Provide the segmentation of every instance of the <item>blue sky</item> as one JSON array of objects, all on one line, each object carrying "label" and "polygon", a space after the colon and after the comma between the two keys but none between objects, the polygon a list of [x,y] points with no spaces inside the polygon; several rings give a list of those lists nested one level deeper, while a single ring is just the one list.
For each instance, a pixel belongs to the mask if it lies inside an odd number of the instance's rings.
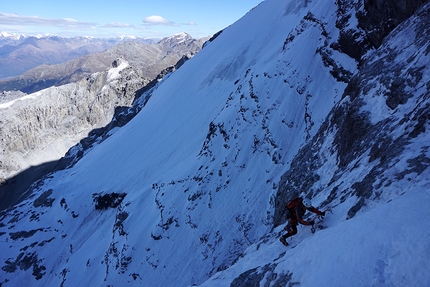
[{"label": "blue sky", "polygon": [[218,0],[214,1],[196,0],[149,0],[90,0],[37,0],[12,0],[3,2],[0,7],[0,32],[34,35],[39,34],[55,34],[61,36],[93,36],[100,37],[126,35],[132,35],[146,37],[163,37],[185,31],[195,38],[210,36],[233,23],[239,19],[263,0]]}]

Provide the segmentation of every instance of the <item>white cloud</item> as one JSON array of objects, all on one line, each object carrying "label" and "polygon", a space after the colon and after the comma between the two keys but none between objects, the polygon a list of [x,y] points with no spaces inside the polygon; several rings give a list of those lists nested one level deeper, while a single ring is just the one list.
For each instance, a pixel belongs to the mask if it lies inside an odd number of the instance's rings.
[{"label": "white cloud", "polygon": [[71,18],[43,18],[35,16],[25,16],[14,14],[0,13],[0,25],[9,26],[14,26],[18,25],[27,26],[31,25],[32,26],[40,26],[57,27],[74,29],[77,28],[81,29],[86,28],[93,28],[97,25],[95,23],[87,22],[81,22]]},{"label": "white cloud", "polygon": [[127,23],[113,22],[103,25],[104,28],[135,28],[135,26]]},{"label": "white cloud", "polygon": [[154,15],[146,17],[142,20],[145,25],[162,26],[178,26],[177,24],[166,19],[160,16]]}]

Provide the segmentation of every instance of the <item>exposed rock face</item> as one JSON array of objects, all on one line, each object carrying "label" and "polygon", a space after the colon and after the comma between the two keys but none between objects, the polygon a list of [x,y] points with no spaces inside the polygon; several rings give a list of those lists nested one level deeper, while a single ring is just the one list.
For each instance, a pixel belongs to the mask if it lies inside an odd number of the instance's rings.
[{"label": "exposed rock face", "polygon": [[[362,57],[368,50],[380,47],[385,37],[402,22],[407,19],[420,7],[426,2],[426,0],[402,1],[369,0],[361,1],[356,1],[340,0],[335,2],[338,6],[336,26],[340,29],[338,42],[335,47],[360,62]],[[354,23],[357,21],[358,25]]]},{"label": "exposed rock face", "polygon": [[5,179],[28,167],[59,158],[73,145],[92,130],[106,125],[112,118],[116,106],[128,106],[133,102],[136,91],[149,82],[149,79],[143,77],[141,72],[130,66],[126,61],[120,59],[113,62],[112,68],[102,73],[96,73],[76,83],[50,88],[30,95],[2,105],[0,118],[1,126],[1,149],[0,176]]},{"label": "exposed rock face", "polygon": [[[422,137],[429,128],[430,116],[430,105],[429,101],[430,87],[428,83],[430,47],[429,38],[421,35],[428,35],[430,24],[430,4],[427,4],[384,39],[384,44],[362,64],[360,72],[352,78],[343,95],[343,100],[334,107],[317,134],[296,156],[289,170],[281,177],[275,205],[274,226],[283,223],[282,216],[285,204],[290,199],[300,194],[315,198],[322,190],[331,189],[331,194],[323,205],[335,206],[352,196],[358,198],[347,213],[347,218],[352,218],[369,202],[382,198],[389,199],[391,195],[384,193],[384,188],[396,184],[397,180],[411,180],[430,167],[430,159],[428,155],[429,145],[422,142]],[[354,169],[362,165],[369,166],[367,174],[357,174],[354,181],[345,178],[345,174],[354,174]],[[401,162],[409,168],[392,176],[393,168]],[[329,149],[323,149],[324,146],[333,146]],[[336,162],[334,166],[329,165]]]},{"label": "exposed rock face", "polygon": [[415,11],[424,4],[428,0],[402,0],[396,1],[374,0],[364,0],[364,12],[358,12],[357,17],[359,21],[359,26],[363,28],[367,32],[367,36],[371,44],[375,47],[379,47],[382,43],[384,38],[396,27],[402,22],[412,16]]}]

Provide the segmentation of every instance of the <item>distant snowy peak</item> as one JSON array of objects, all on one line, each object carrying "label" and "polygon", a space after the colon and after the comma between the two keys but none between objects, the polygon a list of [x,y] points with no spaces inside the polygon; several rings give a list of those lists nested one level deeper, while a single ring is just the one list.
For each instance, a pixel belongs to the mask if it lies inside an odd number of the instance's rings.
[{"label": "distant snowy peak", "polygon": [[26,37],[25,35],[15,34],[11,33],[3,32],[0,31],[0,39],[4,39],[19,40]]},{"label": "distant snowy peak", "polygon": [[129,40],[127,39],[135,40],[139,38],[141,38],[133,35],[122,35],[117,38],[119,38],[123,40]]},{"label": "distant snowy peak", "polygon": [[184,32],[180,32],[182,33],[175,34],[170,37],[176,37],[178,39],[184,39],[184,40],[188,39],[192,39],[192,37],[188,34]]},{"label": "distant snowy peak", "polygon": [[171,36],[164,38],[158,43],[163,44],[169,44],[174,43],[176,42],[178,44],[193,40],[193,37],[188,34],[184,32],[176,34],[175,34]]},{"label": "distant snowy peak", "polygon": [[[22,40],[28,38],[46,39],[47,38],[67,38],[65,37],[60,37],[56,35],[52,34],[40,34],[32,35],[20,34],[4,32],[0,32],[0,39],[1,39]],[[69,38],[73,38],[71,37],[66,37]]]}]

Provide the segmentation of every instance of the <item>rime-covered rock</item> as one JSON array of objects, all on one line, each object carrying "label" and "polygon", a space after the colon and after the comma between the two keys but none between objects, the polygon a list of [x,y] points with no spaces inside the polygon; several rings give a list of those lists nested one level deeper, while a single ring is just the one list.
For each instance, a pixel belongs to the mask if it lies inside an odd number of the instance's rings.
[{"label": "rime-covered rock", "polygon": [[104,126],[111,121],[116,107],[123,106],[130,106],[135,98],[135,92],[151,81],[140,73],[121,58],[113,62],[113,67],[102,73],[96,73],[78,82],[43,90],[36,93],[24,96],[0,105],[1,110],[0,119],[2,123],[1,135],[0,164],[1,177],[6,179],[33,165],[37,165],[47,161],[57,160],[63,156],[67,150],[93,130]]}]

